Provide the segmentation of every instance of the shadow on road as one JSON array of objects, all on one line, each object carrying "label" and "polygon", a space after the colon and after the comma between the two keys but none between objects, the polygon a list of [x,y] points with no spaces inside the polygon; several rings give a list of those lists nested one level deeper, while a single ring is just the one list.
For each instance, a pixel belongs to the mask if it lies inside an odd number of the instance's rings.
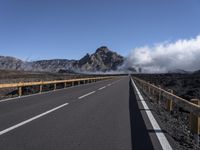
[{"label": "shadow on road", "polygon": [[138,106],[136,97],[134,93],[133,85],[132,84],[130,79],[129,84],[129,106],[130,118],[131,130],[132,146],[132,150],[152,150],[154,149],[148,133],[148,130],[146,128],[145,123],[141,114],[141,111]]}]

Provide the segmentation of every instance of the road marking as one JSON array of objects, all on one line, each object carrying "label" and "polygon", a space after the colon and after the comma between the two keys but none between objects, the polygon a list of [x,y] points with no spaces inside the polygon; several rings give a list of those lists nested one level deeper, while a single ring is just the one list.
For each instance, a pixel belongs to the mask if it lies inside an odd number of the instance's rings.
[{"label": "road marking", "polygon": [[107,87],[105,86],[100,88],[97,90],[101,90]]},{"label": "road marking", "polygon": [[37,93],[28,95],[24,95],[20,97],[16,97],[8,98],[0,100],[0,104],[1,103],[13,100],[17,100],[29,97],[35,96],[42,95],[50,93],[52,93],[65,90],[71,89],[83,86],[86,86],[98,83],[101,83],[105,81],[109,81],[107,80],[101,80],[101,81],[89,83],[90,84],[82,84],[74,86],[66,87],[68,88],[57,89],[54,91],[55,90],[45,91],[41,93]]},{"label": "road marking", "polygon": [[148,117],[150,122],[151,122],[152,128],[153,126],[154,131],[158,131],[160,132],[155,132],[158,139],[161,145],[163,150],[172,150],[172,148],[169,143],[167,139],[161,129],[154,117],[145,101],[137,87],[132,78],[131,77],[132,84],[133,84],[138,96],[139,96],[139,98],[143,106]]},{"label": "road marking", "polygon": [[113,84],[109,84],[106,86],[111,86]]},{"label": "road marking", "polygon": [[86,94],[82,96],[78,97],[78,99],[81,99],[90,95],[96,92],[94,91],[91,92]]},{"label": "road marking", "polygon": [[15,129],[19,127],[29,123],[33,121],[46,115],[63,107],[67,105],[68,105],[68,103],[64,103],[66,104],[63,104],[57,107],[47,111],[43,113],[31,118],[20,123],[10,127],[4,130],[0,131],[0,135],[2,135]]}]

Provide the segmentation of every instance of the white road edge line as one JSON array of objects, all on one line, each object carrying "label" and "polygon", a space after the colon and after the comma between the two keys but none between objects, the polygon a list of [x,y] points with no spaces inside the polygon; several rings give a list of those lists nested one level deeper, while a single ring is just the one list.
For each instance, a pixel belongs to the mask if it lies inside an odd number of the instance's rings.
[{"label": "white road edge line", "polygon": [[0,135],[2,135],[15,129],[19,127],[29,123],[33,121],[46,115],[63,107],[69,104],[70,103],[66,103],[64,104],[63,104],[57,107],[47,111],[43,113],[29,119],[15,125],[1,131],[0,130]]},{"label": "white road edge line", "polygon": [[78,99],[81,99],[92,94],[96,92],[97,91],[93,91],[91,92],[86,94],[82,96],[78,97]]},{"label": "white road edge line", "polygon": [[106,86],[104,86],[100,88],[97,90],[101,90],[106,88]]},{"label": "white road edge line", "polygon": [[[161,131],[161,129],[154,117],[145,101],[137,87],[132,78],[131,79],[131,80],[134,86],[143,106],[148,117],[150,122],[151,122],[151,126],[152,125],[154,130],[156,131],[157,130]],[[168,141],[163,132],[155,132],[158,139],[161,145],[163,150],[172,150],[172,148]]]}]

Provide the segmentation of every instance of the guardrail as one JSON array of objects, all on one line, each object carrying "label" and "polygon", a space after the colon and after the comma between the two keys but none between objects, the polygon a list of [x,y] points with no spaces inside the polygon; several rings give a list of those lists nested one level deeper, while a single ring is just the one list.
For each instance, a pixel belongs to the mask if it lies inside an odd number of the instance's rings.
[{"label": "guardrail", "polygon": [[18,96],[22,96],[23,92],[22,94],[22,87],[37,86],[39,86],[39,92],[41,93],[43,90],[43,85],[52,85],[53,83],[54,87],[54,90],[56,90],[57,84],[64,84],[64,88],[66,88],[67,84],[71,83],[71,87],[72,85],[73,87],[76,82],[78,85],[82,83],[80,82],[83,82],[83,84],[94,82],[101,81],[99,80],[104,80],[114,78],[111,76],[107,77],[101,77],[85,78],[75,79],[63,80],[47,81],[34,82],[18,83],[1,84],[0,85],[0,89],[7,88],[18,88]]},{"label": "guardrail", "polygon": [[196,99],[192,99],[191,102],[187,100],[177,96],[173,94],[173,90],[166,91],[159,86],[156,86],[150,83],[140,79],[136,77],[132,77],[135,82],[139,88],[144,94],[149,96],[159,104],[163,101],[165,100],[166,102],[166,108],[170,113],[173,109],[173,104],[175,104],[180,107],[189,112],[190,112],[190,128],[193,133],[194,133],[194,137],[197,144],[199,144],[200,125],[200,100]]}]

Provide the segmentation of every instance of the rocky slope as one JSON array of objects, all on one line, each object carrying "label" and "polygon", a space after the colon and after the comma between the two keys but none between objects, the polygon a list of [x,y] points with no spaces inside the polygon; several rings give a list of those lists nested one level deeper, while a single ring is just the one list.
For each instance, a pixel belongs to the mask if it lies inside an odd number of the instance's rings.
[{"label": "rocky slope", "polygon": [[5,70],[20,70],[24,68],[25,66],[25,62],[24,62],[21,60],[13,57],[1,56],[0,57],[0,69]]},{"label": "rocky slope", "polygon": [[60,70],[68,72],[90,72],[103,71],[101,72],[117,70],[119,66],[123,65],[124,59],[124,58],[115,52],[111,51],[106,47],[104,46],[97,49],[96,52],[90,55],[90,54],[85,55],[84,57],[79,60],[58,59],[48,60],[44,60],[29,62],[25,62],[16,58],[12,57],[10,57],[0,56],[0,69],[7,70],[11,70],[40,71],[55,72],[59,72]]},{"label": "rocky slope", "polygon": [[123,64],[124,58],[116,53],[112,51],[111,51],[106,47],[99,47],[94,54],[90,55],[88,54],[78,61],[78,68],[82,71],[100,71],[104,71],[117,70],[119,66]]},{"label": "rocky slope", "polygon": [[59,59],[55,59],[51,60],[44,60],[36,61],[32,62],[31,66],[33,71],[39,71],[54,72],[59,72],[61,70],[73,70],[71,71],[75,70],[75,65],[73,65],[77,62],[75,60]]}]

